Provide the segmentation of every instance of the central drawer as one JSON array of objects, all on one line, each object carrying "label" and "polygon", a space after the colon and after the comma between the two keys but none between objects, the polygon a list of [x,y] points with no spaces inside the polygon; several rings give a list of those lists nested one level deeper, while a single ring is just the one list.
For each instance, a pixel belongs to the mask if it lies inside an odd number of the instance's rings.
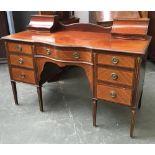
[{"label": "central drawer", "polygon": [[121,84],[129,86],[132,86],[133,84],[133,79],[134,73],[131,71],[127,71],[119,69],[120,70],[116,69],[113,69],[101,67],[98,67],[97,70],[97,79],[101,81],[104,81],[113,83],[117,84]]},{"label": "central drawer", "polygon": [[132,102],[132,90],[127,88],[116,87],[107,85],[99,84],[97,84],[97,98],[112,102],[116,103],[120,103],[121,104],[130,106]]},{"label": "central drawer", "polygon": [[12,65],[16,65],[17,66],[29,68],[33,69],[34,68],[33,65],[33,58],[29,56],[19,55],[11,54],[9,55],[10,59],[10,64]]},{"label": "central drawer", "polygon": [[36,53],[37,55],[41,55],[56,59],[60,60],[73,61],[79,61],[88,62],[92,62],[92,51],[90,50],[82,49],[78,49],[80,50],[76,49],[75,50],[72,48],[61,48],[47,47],[49,48],[42,46],[37,46],[36,49]]}]

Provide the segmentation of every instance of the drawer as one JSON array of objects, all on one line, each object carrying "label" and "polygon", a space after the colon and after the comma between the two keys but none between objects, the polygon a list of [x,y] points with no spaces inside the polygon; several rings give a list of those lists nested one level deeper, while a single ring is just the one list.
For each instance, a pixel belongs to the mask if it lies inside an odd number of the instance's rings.
[{"label": "drawer", "polygon": [[97,84],[97,98],[112,102],[117,103],[118,103],[130,106],[131,105],[132,97],[132,90],[127,88],[115,87],[109,86],[107,85]]},{"label": "drawer", "polygon": [[133,68],[135,67],[135,58],[131,56],[116,55],[112,54],[114,55],[110,54],[109,55],[107,54],[97,54],[97,62],[98,64],[109,65],[122,67]]},{"label": "drawer", "polygon": [[10,42],[7,44],[8,50],[8,52],[16,52],[28,54],[32,54],[32,46],[29,44],[19,43],[21,42],[17,43]]},{"label": "drawer", "polygon": [[30,70],[23,69],[17,68],[12,67],[11,70],[12,78],[13,80],[27,83],[33,84],[37,83],[35,81],[35,76],[34,71]]},{"label": "drawer", "polygon": [[11,54],[10,56],[9,54],[10,60],[10,64],[12,65],[16,65],[17,66],[29,68],[33,69],[33,58],[28,56],[19,55]]},{"label": "drawer", "polygon": [[106,68],[102,67],[98,67],[97,70],[97,79],[103,81],[110,82],[118,84],[129,85],[127,86],[132,86],[133,82],[134,73],[132,71],[128,71],[113,69]]},{"label": "drawer", "polygon": [[42,55],[56,59],[60,60],[73,61],[77,61],[92,62],[92,51],[90,50],[83,50],[85,49],[81,50],[82,49],[77,50],[77,49],[75,50],[71,48],[57,48],[51,47],[47,48],[42,46],[38,46],[36,49],[37,54]]}]

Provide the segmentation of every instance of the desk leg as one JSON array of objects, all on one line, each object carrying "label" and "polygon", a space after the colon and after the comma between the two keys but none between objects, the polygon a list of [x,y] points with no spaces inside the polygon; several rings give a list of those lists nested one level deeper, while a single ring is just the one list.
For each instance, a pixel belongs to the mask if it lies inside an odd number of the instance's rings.
[{"label": "desk leg", "polygon": [[130,131],[130,137],[133,138],[133,133],[135,125],[136,112],[136,108],[134,107],[132,107],[131,110],[131,118]]},{"label": "desk leg", "polygon": [[97,105],[97,100],[95,99],[93,99],[92,103],[93,101],[93,126],[96,127],[96,119]]},{"label": "desk leg", "polygon": [[17,93],[16,82],[12,81],[11,82],[12,87],[14,98],[15,104],[18,105],[18,100]]},{"label": "desk leg", "polygon": [[142,97],[143,93],[142,91],[140,98],[138,105],[138,109],[142,108],[141,107]]},{"label": "desk leg", "polygon": [[43,105],[42,92],[42,87],[41,86],[37,86],[38,99],[39,101],[40,111],[43,112]]}]

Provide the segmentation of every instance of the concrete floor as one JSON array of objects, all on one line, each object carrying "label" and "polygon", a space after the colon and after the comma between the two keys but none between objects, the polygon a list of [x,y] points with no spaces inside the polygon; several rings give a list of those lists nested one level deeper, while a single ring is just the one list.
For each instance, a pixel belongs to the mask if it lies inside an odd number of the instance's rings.
[{"label": "concrete floor", "polygon": [[59,82],[49,83],[45,84],[43,90],[44,108],[45,112],[41,113],[39,110],[37,94],[34,86],[19,83],[17,86],[20,106],[14,105],[14,102],[9,77],[8,68],[6,64],[0,64],[0,143],[155,143],[155,65],[151,62],[147,62],[147,66],[145,78],[144,91],[142,102],[142,107],[140,111],[138,111],[135,130],[136,137],[132,140],[129,136],[130,113],[129,108],[113,104],[108,104],[102,101],[100,101],[98,105],[97,124],[100,126],[96,128],[92,127],[91,94],[85,74],[82,69],[72,69],[64,74]]}]

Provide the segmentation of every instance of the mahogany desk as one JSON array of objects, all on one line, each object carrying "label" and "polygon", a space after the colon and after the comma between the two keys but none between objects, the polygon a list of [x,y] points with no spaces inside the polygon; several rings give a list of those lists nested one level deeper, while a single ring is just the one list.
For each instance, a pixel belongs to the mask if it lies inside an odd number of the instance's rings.
[{"label": "mahogany desk", "polygon": [[43,73],[48,63],[52,64],[50,69],[51,71],[50,75],[53,79],[67,66],[78,66],[83,68],[87,77],[92,91],[93,115],[93,125],[96,126],[97,99],[98,101],[99,99],[127,106],[131,109],[131,113],[130,136],[133,137],[133,132],[135,121],[136,110],[139,104],[140,108],[144,75],[144,69],[147,49],[151,39],[151,37],[147,36],[148,19],[135,20],[118,20],[114,21],[112,29],[92,24],[73,24],[66,26],[58,23],[56,16],[32,16],[31,20],[26,31],[21,32],[4,37],[8,58],[9,68],[11,81],[15,102],[17,105],[18,103],[16,86],[16,82],[21,82],[34,85],[36,85],[39,99],[40,110],[43,111],[43,104],[41,87],[44,82],[50,80]]}]

